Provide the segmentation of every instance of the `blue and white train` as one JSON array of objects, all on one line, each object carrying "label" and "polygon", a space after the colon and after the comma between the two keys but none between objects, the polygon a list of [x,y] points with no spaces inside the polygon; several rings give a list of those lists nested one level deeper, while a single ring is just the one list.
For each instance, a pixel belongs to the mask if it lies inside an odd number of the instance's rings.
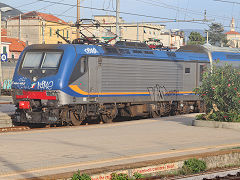
[{"label": "blue and white train", "polygon": [[17,64],[13,79],[12,89],[13,91],[12,95],[17,108],[16,113],[15,123],[67,124],[80,125],[83,120],[99,119],[101,121],[108,123],[112,122],[117,116],[128,117],[154,117],[175,114],[194,112],[202,112],[204,109],[203,101],[192,91],[201,84],[202,74],[206,66],[213,63],[215,59],[220,59],[221,63],[227,62],[238,66],[240,59],[240,52],[236,49],[228,49],[214,48],[210,46],[186,46],[181,48],[176,52],[153,50],[143,43],[120,41],[113,46],[107,45],[65,44],[50,45],[46,44],[28,46],[22,53]]}]

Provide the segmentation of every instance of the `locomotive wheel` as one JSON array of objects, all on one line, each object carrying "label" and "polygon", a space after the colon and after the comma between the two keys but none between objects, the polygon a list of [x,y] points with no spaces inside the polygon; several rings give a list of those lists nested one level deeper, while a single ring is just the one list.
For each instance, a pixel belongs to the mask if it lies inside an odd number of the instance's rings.
[{"label": "locomotive wheel", "polygon": [[150,116],[152,118],[156,118],[161,116],[161,114],[159,110],[157,111],[151,111]]},{"label": "locomotive wheel", "polygon": [[82,123],[84,119],[80,118],[80,116],[76,114],[71,111],[70,113],[70,117],[71,121],[74,126],[78,126],[82,124],[80,123]]},{"label": "locomotive wheel", "polygon": [[113,119],[117,116],[118,111],[116,107],[115,107],[111,109],[109,109],[101,114],[100,116],[101,120],[105,123],[112,123]]},{"label": "locomotive wheel", "polygon": [[112,122],[114,118],[110,115],[101,114],[101,116],[100,116],[102,121],[105,123],[112,123]]}]

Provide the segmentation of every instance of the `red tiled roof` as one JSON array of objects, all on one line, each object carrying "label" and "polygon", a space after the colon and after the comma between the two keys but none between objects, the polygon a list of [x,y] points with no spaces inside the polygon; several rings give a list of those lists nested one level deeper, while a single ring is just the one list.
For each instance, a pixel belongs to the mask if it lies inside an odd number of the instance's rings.
[{"label": "red tiled roof", "polygon": [[[41,19],[41,18],[45,20],[45,21],[54,22],[62,24],[68,24],[68,23],[61,19],[55,16],[50,14],[42,13],[34,11],[32,11],[21,15],[21,18],[22,20],[27,19]],[[19,16],[15,16],[17,17],[10,18],[13,19],[19,19]]]},{"label": "red tiled roof", "polygon": [[2,42],[6,42],[11,43],[9,47],[9,51],[14,52],[19,52],[24,51],[22,50],[26,47],[26,43],[22,41],[18,40],[20,39],[13,38],[3,37],[1,38]]},{"label": "red tiled roof", "polygon": [[224,33],[227,34],[239,34],[240,36],[240,33],[239,33],[235,31],[231,31]]},{"label": "red tiled roof", "polygon": [[7,36],[7,30],[2,28],[1,31],[1,36]]}]

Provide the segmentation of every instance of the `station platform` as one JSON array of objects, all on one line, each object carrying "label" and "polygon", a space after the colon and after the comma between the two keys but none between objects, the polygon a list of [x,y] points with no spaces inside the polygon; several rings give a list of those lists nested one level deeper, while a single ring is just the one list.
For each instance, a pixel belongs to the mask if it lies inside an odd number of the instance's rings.
[{"label": "station platform", "polygon": [[109,124],[102,124],[85,126],[44,129],[18,132],[0,133],[1,144],[0,153],[0,179],[24,179],[34,177],[39,177],[48,175],[72,172],[78,170],[83,171],[89,169],[93,169],[132,163],[136,163],[169,158],[175,159],[177,157],[200,153],[210,153],[219,150],[227,149],[235,147],[240,147],[240,132],[236,130],[216,128],[198,127],[192,126],[192,122],[195,118],[196,114],[183,115],[140,120],[128,121]]}]

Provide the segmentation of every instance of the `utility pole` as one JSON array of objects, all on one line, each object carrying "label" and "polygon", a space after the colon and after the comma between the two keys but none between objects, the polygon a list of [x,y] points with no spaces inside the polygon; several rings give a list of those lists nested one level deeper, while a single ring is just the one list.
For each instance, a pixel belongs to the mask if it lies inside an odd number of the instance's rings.
[{"label": "utility pole", "polygon": [[[1,25],[1,8],[0,10],[0,55],[2,52],[2,47],[1,36],[2,38],[1,33],[2,30]],[[2,70],[1,61],[2,61],[0,57],[0,95],[1,97],[1,92],[2,84],[1,86],[2,82]]]},{"label": "utility pole", "polygon": [[208,45],[209,41],[209,33],[210,32],[206,31],[207,37],[206,42]]},{"label": "utility pole", "polygon": [[80,38],[80,34],[79,33],[80,29],[79,25],[80,21],[80,0],[77,0],[77,38]]},{"label": "utility pole", "polygon": [[45,32],[44,22],[42,22],[42,44],[45,44],[45,38],[44,35],[45,37],[44,30]]},{"label": "utility pole", "polygon": [[207,11],[205,9],[204,13],[204,17],[203,21],[207,21]]},{"label": "utility pole", "polygon": [[137,40],[139,40],[139,23],[137,23]]},{"label": "utility pole", "polygon": [[119,22],[119,12],[120,4],[120,0],[116,0],[116,34],[117,36],[116,41],[117,41],[121,40],[119,39],[120,35]]},{"label": "utility pole", "polygon": [[19,40],[21,40],[21,13],[19,16]]}]

